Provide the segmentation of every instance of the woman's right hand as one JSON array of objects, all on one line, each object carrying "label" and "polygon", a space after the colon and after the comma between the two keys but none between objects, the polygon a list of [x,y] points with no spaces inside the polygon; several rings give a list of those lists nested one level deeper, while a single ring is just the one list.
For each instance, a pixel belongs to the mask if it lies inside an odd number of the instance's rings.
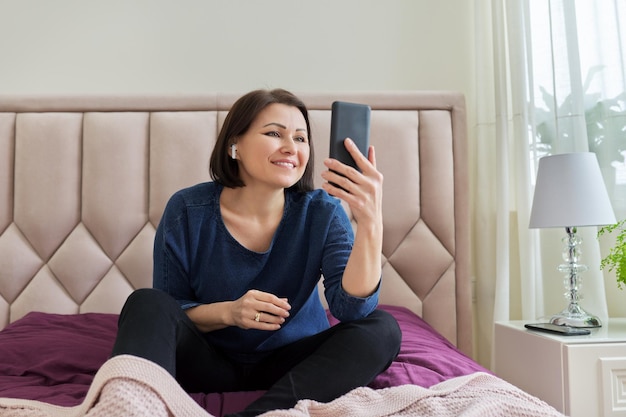
[{"label": "woman's right hand", "polygon": [[232,324],[243,329],[278,330],[289,315],[289,311],[291,307],[286,298],[280,298],[270,293],[257,290],[249,290],[240,298],[232,302],[230,308],[230,312]]},{"label": "woman's right hand", "polygon": [[203,304],[189,309],[185,312],[201,332],[209,332],[231,326],[236,326],[243,329],[278,330],[289,315],[290,306],[287,299],[278,297],[269,293],[257,290],[249,290],[240,298],[234,301],[220,302],[208,304]]}]

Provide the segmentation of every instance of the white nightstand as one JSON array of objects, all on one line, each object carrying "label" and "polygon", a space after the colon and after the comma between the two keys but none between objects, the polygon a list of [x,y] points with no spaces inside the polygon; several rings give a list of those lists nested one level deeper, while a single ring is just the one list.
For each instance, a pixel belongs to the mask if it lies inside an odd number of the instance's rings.
[{"label": "white nightstand", "polygon": [[592,333],[587,336],[561,336],[548,333],[528,330],[524,328],[525,321],[496,322],[494,336],[495,374],[531,394],[537,396],[565,414],[573,417],[618,416],[626,416],[626,318],[613,318],[605,322],[601,328],[591,329]]}]

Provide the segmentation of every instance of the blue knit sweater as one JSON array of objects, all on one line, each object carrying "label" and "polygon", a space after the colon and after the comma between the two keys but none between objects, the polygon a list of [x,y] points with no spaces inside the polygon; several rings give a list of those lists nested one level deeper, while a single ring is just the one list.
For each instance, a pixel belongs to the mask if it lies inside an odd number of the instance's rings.
[{"label": "blue knit sweater", "polygon": [[290,316],[278,331],[245,330],[233,327],[205,333],[207,340],[230,356],[242,361],[253,362],[271,350],[326,329],[329,324],[316,287],[322,274],[324,278],[325,294],[331,313],[341,321],[357,319],[365,316],[375,309],[378,301],[378,291],[366,298],[353,297],[346,293],[341,286],[342,275],[352,248],[354,237],[350,222],[339,201],[322,190],[300,193],[285,190],[285,204],[283,216],[269,248],[264,254],[248,250],[236,241],[226,228],[221,217],[219,202],[222,186],[213,182],[207,182],[182,190],[174,194],[168,203],[156,233],[154,249],[154,287],[165,291],[174,297],[184,309],[207,303],[236,300],[250,289],[265,291],[288,300],[291,306]]}]

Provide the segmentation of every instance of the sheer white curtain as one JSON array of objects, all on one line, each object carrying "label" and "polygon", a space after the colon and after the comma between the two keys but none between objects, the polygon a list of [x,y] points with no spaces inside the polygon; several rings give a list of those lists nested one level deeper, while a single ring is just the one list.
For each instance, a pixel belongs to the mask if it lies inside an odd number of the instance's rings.
[{"label": "sheer white curtain", "polygon": [[[476,0],[476,115],[473,184],[474,209],[473,223],[476,299],[477,360],[490,367],[493,322],[503,320],[537,320],[558,312],[565,307],[563,279],[556,269],[561,260],[563,230],[529,230],[528,225],[537,160],[547,154],[591,150],[598,155],[618,219],[626,215],[626,167],[621,152],[626,150],[626,118],[624,56],[626,45],[626,26],[620,27],[620,22],[626,22],[625,6],[620,0]],[[609,308],[607,302],[620,303],[620,295],[613,291],[615,279],[605,278],[598,267],[601,255],[595,228],[583,228],[582,232],[583,244],[583,262],[591,267],[583,276],[583,307],[599,316],[621,315],[620,307]]]}]

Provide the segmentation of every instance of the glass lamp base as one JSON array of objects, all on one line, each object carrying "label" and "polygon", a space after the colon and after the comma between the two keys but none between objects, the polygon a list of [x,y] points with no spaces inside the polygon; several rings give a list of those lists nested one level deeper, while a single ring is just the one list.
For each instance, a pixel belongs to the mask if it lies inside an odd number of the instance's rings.
[{"label": "glass lamp base", "polygon": [[580,248],[581,240],[577,233],[576,227],[566,227],[566,237],[562,239],[564,245],[563,258],[566,262],[558,267],[559,271],[565,274],[564,282],[566,289],[565,296],[569,303],[568,307],[559,313],[551,317],[550,323],[558,325],[565,325],[573,327],[585,327],[590,328],[602,326],[600,319],[586,312],[578,303],[582,298],[580,291],[582,284],[579,274],[587,270],[587,267],[579,262],[581,253]]},{"label": "glass lamp base", "polygon": [[571,306],[567,309],[551,317],[550,323],[559,325],[563,325],[573,327],[593,328],[603,326],[599,318],[588,313],[576,304],[575,306]]}]

